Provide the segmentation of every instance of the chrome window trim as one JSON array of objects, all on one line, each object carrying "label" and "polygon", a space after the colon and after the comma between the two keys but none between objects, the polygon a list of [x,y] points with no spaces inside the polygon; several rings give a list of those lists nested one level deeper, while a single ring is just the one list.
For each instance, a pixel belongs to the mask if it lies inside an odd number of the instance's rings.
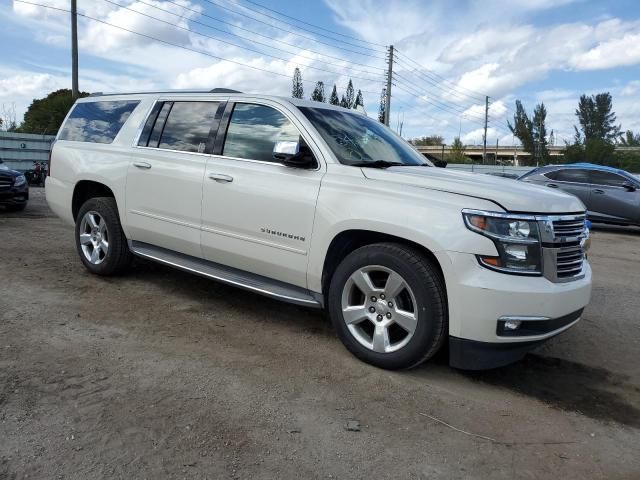
[{"label": "chrome window trim", "polygon": [[132,148],[145,149],[153,151],[160,151],[174,153],[194,155],[210,157],[214,155],[202,152],[193,152],[181,150],[167,149],[166,148],[154,147],[134,145]]},{"label": "chrome window trim", "polygon": [[131,146],[137,148],[140,137],[148,119],[153,109],[159,101],[156,99],[151,105],[148,109],[134,136],[133,142]]},{"label": "chrome window trim", "polygon": [[293,170],[302,170],[310,172],[315,172],[321,170],[319,160],[316,169],[304,169],[292,167],[288,167],[280,162],[272,162],[261,160],[249,159],[229,156],[221,155],[209,154],[210,157],[215,158],[220,158],[220,159],[237,161],[260,164],[277,166]]}]

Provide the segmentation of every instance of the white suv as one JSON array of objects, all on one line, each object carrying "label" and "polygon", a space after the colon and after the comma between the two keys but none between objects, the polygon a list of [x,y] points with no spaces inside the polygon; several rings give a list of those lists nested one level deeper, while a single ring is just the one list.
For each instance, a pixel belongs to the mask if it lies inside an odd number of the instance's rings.
[{"label": "white suv", "polygon": [[359,113],[323,103],[226,91],[220,92],[168,92],[93,96],[79,100],[67,116],[53,147],[46,191],[48,203],[59,216],[75,226],[76,246],[83,264],[92,272],[103,276],[122,272],[136,255],[289,302],[328,310],[337,334],[351,352],[366,362],[388,369],[412,367],[431,357],[448,341],[450,364],[458,368],[481,369],[503,365],[523,357],[526,351],[575,324],[590,299],[591,271],[585,256],[585,207],[576,197],[521,182],[436,168],[387,127]]}]

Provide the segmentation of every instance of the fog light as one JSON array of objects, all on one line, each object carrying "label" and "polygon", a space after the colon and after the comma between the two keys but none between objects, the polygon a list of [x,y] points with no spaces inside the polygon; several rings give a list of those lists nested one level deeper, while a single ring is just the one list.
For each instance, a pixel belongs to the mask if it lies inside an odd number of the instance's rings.
[{"label": "fog light", "polygon": [[517,330],[520,326],[522,322],[519,320],[508,320],[504,322],[504,330],[507,330],[512,331]]}]

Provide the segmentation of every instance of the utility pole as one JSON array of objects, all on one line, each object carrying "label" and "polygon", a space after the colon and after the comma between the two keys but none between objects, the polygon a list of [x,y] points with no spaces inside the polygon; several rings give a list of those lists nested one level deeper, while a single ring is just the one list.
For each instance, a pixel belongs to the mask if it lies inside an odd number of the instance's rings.
[{"label": "utility pole", "polygon": [[495,155],[496,165],[498,162],[498,154],[499,144],[499,140],[500,139],[496,138],[496,150]]},{"label": "utility pole", "polygon": [[483,148],[483,154],[482,158],[483,160],[483,164],[486,163],[486,152],[487,134],[488,118],[489,96],[485,96],[485,118],[484,127]]},{"label": "utility pole", "polygon": [[71,0],[71,33],[72,63],[72,97],[75,101],[79,96],[78,73],[78,51],[77,28],[77,0]]},{"label": "utility pole", "polygon": [[393,71],[393,62],[394,48],[391,44],[388,49],[388,69],[387,73],[386,96],[385,101],[384,124],[389,127],[391,96],[392,75]]}]

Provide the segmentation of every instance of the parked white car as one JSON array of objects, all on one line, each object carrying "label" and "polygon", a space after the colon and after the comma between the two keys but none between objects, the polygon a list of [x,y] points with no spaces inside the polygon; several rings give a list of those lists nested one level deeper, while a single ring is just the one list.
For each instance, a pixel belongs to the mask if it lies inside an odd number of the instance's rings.
[{"label": "parked white car", "polygon": [[522,357],[527,351],[577,323],[590,298],[591,272],[583,247],[586,239],[584,205],[572,195],[518,182],[435,168],[408,144],[382,124],[359,113],[323,103],[227,91],[223,93],[169,92],[94,96],[78,100],[62,126],[53,147],[46,189],[47,201],[56,214],[75,226],[76,247],[86,268],[97,275],[120,274],[136,255],[295,304],[327,309],[339,337],[354,356],[388,370],[420,365],[448,342],[450,364],[457,368],[482,369],[503,365]]}]

